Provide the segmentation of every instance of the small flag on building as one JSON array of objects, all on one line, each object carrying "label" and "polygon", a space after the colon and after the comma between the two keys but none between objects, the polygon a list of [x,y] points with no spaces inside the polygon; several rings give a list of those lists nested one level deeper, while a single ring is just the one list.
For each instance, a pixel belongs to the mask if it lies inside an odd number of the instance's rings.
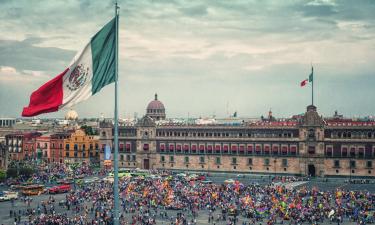
[{"label": "small flag on building", "polygon": [[309,82],[313,82],[313,66],[312,69],[311,73],[308,78],[302,81],[301,80],[300,86],[303,87]]},{"label": "small flag on building", "polygon": [[69,66],[64,71],[54,78],[43,85],[31,94],[29,106],[23,108],[22,116],[27,117],[35,116],[44,113],[54,112],[64,108],[68,108],[78,103],[87,99],[101,90],[105,86],[115,81],[116,77],[115,72],[116,34],[115,17],[98,32],[94,35],[84,49],[75,56]]}]

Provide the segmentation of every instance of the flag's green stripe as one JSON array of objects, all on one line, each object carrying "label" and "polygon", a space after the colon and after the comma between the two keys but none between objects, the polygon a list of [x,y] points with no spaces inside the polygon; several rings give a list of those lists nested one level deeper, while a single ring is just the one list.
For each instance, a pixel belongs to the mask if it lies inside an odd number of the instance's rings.
[{"label": "flag's green stripe", "polygon": [[91,40],[91,45],[93,68],[92,93],[93,95],[101,90],[104,86],[109,84],[115,81],[115,23],[115,19],[113,19],[102,28]]},{"label": "flag's green stripe", "polygon": [[313,74],[312,72],[309,76],[309,82],[312,82],[313,80]]}]

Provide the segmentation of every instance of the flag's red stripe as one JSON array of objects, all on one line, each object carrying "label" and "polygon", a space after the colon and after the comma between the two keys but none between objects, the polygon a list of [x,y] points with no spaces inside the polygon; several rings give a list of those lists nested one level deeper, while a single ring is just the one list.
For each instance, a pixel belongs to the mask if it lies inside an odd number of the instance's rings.
[{"label": "flag's red stripe", "polygon": [[70,69],[68,67],[66,70],[51,80],[46,83],[37,90],[32,93],[30,98],[30,102],[28,107],[24,107],[22,114],[22,116],[26,117],[30,117],[38,115],[44,113],[53,112],[57,111],[59,107],[62,103],[63,97],[63,77],[65,73]]},{"label": "flag's red stripe", "polygon": [[303,80],[300,84],[301,88],[302,87],[306,85],[308,80],[306,79],[307,80]]}]

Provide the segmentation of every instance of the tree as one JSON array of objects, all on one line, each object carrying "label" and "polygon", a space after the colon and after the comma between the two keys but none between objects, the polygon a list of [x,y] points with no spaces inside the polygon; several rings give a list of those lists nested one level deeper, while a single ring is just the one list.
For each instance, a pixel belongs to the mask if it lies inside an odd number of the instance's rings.
[{"label": "tree", "polygon": [[7,177],[10,178],[17,177],[17,168],[11,167],[9,167],[6,172]]},{"label": "tree", "polygon": [[5,170],[0,170],[0,182],[4,181],[6,179],[6,175],[7,175]]},{"label": "tree", "polygon": [[34,172],[34,170],[32,168],[28,167],[21,167],[19,173],[21,175],[25,175],[23,176],[30,177]]},{"label": "tree", "polygon": [[85,131],[86,135],[95,135],[95,133],[92,127],[90,126],[85,125],[81,126],[81,130],[82,129]]}]

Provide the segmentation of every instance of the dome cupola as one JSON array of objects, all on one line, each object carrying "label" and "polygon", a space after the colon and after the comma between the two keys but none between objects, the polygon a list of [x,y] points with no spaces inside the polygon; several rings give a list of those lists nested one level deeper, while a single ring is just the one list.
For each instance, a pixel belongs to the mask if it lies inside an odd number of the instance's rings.
[{"label": "dome cupola", "polygon": [[148,104],[146,111],[146,116],[148,116],[157,121],[158,120],[164,120],[166,117],[164,104],[160,101],[158,100],[158,96],[156,92],[155,97],[155,99]]}]

